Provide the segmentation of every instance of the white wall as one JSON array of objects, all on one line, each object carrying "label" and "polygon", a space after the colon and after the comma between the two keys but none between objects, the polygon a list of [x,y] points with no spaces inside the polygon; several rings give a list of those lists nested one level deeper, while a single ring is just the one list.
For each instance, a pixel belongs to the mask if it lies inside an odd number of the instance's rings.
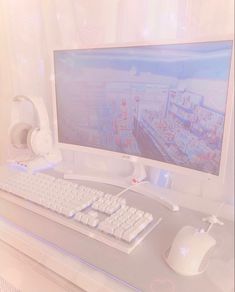
[{"label": "white wall", "polygon": [[[65,47],[84,47],[97,44],[131,42],[153,42],[161,40],[191,38],[215,38],[229,34],[233,34],[233,0],[144,0],[33,0],[0,0],[0,58],[1,62],[0,71],[0,162],[6,158],[7,148],[6,136],[9,119],[9,99],[16,94],[27,94],[44,96],[51,114],[51,86],[53,82],[53,76],[51,70],[51,49]],[[226,185],[222,186],[222,191],[214,197],[232,203],[233,199],[233,175],[234,171],[233,160],[233,145],[234,135],[231,131],[230,142],[230,157],[228,163],[228,174],[226,178]],[[195,180],[189,183],[188,187],[194,190],[199,187]],[[177,187],[181,190],[180,182]]]},{"label": "white wall", "polygon": [[7,36],[3,33],[6,31],[5,16],[4,12],[1,6],[1,1],[0,4],[0,59],[0,65],[1,63],[0,70],[0,163],[3,162],[7,154],[7,129],[9,121],[10,105],[10,97],[12,93],[12,87],[10,75],[9,64],[9,52],[8,47]]}]

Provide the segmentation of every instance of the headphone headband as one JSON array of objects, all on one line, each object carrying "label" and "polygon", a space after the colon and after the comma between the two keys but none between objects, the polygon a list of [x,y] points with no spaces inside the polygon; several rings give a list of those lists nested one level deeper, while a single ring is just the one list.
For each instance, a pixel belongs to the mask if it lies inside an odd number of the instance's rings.
[{"label": "headphone headband", "polygon": [[46,108],[42,98],[29,96],[28,96],[19,95],[14,97],[14,101],[29,100],[27,101],[31,102],[36,110],[38,117],[39,122],[39,126],[40,130],[46,129],[48,130],[50,129],[48,116]]}]

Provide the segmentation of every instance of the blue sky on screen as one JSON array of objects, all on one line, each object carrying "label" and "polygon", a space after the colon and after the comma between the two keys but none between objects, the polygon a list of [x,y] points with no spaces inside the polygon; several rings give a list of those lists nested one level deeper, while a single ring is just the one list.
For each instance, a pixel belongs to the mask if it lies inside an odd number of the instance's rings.
[{"label": "blue sky on screen", "polygon": [[213,42],[189,44],[166,45],[152,46],[144,46],[124,48],[113,48],[82,50],[75,51],[71,50],[70,53],[61,51],[56,53],[63,55],[63,62],[65,62],[69,65],[76,68],[78,71],[84,68],[97,68],[104,69],[106,68],[125,71],[129,71],[134,68],[137,74],[148,72],[154,74],[175,77],[183,79],[191,78],[206,79],[212,79],[227,80],[229,76],[229,69],[230,69],[232,41],[225,41],[223,42]]}]

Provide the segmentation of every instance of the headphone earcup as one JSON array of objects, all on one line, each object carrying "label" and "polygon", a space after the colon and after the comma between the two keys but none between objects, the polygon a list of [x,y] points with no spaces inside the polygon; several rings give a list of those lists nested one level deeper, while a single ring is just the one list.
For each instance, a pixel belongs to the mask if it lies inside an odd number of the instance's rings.
[{"label": "headphone earcup", "polygon": [[48,131],[44,130],[40,130],[39,128],[35,128],[31,130],[30,130],[28,134],[27,141],[28,147],[37,155],[45,155],[49,153],[52,149],[53,145],[53,143],[51,135]]},{"label": "headphone earcup", "polygon": [[14,101],[19,101],[26,100],[30,101],[33,105],[38,116],[39,127],[37,128],[32,128],[28,129],[27,133],[25,131],[25,136],[27,135],[27,138],[24,144],[24,148],[27,145],[30,150],[36,155],[42,156],[47,155],[52,151],[53,147],[53,141],[50,129],[49,119],[48,117],[47,110],[44,103],[42,98],[18,95],[14,97]]},{"label": "headphone earcup", "polygon": [[29,133],[32,129],[32,126],[26,123],[17,123],[11,128],[10,133],[11,144],[16,148],[20,149],[24,149],[27,148],[28,143],[27,142]]},{"label": "headphone earcup", "polygon": [[36,134],[39,129],[37,128],[30,128],[32,129],[28,132],[27,141],[27,145],[30,150],[36,154],[34,150],[34,146],[33,145],[34,138]]}]

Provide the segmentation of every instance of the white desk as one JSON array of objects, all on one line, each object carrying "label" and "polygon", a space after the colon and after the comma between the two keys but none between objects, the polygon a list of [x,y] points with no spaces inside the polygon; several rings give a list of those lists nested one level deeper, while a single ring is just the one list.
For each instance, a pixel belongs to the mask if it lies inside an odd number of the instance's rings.
[{"label": "white desk", "polygon": [[[0,215],[21,228],[20,230],[2,220],[0,226],[0,238],[13,245],[18,245],[20,250],[32,257],[76,285],[88,291],[120,291],[179,292],[196,292],[200,291],[213,292],[233,292],[233,239],[233,222],[226,221],[224,227],[215,226],[212,232],[218,243],[209,261],[209,266],[205,274],[194,277],[181,277],[171,271],[162,258],[162,254],[169,246],[178,230],[186,224],[200,227],[204,224],[200,221],[204,215],[199,212],[183,209],[178,213],[173,213],[160,206],[157,202],[129,190],[126,196],[127,202],[139,208],[143,207],[150,212],[159,214],[163,219],[162,223],[129,255],[124,254],[105,245],[67,228],[13,204],[8,202],[0,197]],[[111,193],[117,193],[120,188],[94,183],[85,182],[87,185],[94,186]],[[16,238],[22,238],[21,242],[16,243]]]},{"label": "white desk", "polygon": [[[51,291],[60,292],[66,292],[68,291],[79,292],[83,291],[73,285],[38,263],[17,250],[8,245],[1,241],[0,242],[0,277],[6,281],[11,286],[16,288],[23,292],[53,292]],[[1,292],[1,286],[0,289]]]}]

